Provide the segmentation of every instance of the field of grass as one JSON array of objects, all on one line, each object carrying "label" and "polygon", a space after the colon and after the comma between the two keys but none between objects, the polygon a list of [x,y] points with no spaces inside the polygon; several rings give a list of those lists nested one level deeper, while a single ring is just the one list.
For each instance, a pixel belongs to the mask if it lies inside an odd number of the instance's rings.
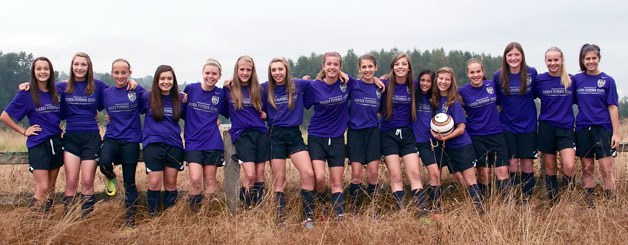
[{"label": "field of grass", "polygon": [[[298,174],[293,166],[288,167],[288,179],[286,190],[288,200],[287,225],[276,226],[274,196],[271,192],[260,207],[232,214],[226,211],[224,189],[220,182],[217,199],[205,202],[199,215],[188,210],[185,194],[181,194],[178,204],[159,217],[149,218],[141,206],[136,228],[127,228],[123,223],[122,190],[120,183],[117,196],[110,200],[100,200],[91,216],[82,219],[78,213],[63,214],[63,206],[58,202],[50,215],[38,213],[23,205],[0,205],[0,243],[5,244],[27,243],[80,244],[212,244],[216,243],[237,244],[480,244],[503,244],[512,243],[537,244],[628,244],[628,153],[620,153],[615,160],[615,174],[617,178],[618,190],[616,198],[608,202],[599,194],[595,209],[586,208],[583,201],[582,189],[578,188],[563,196],[559,204],[551,206],[543,194],[542,180],[538,181],[533,200],[527,205],[505,202],[500,199],[487,200],[487,213],[478,216],[462,190],[453,189],[445,193],[444,209],[441,218],[431,216],[429,222],[415,218],[412,210],[393,211],[389,206],[390,199],[386,169],[382,165],[380,181],[384,186],[374,204],[364,206],[363,210],[355,214],[351,214],[342,222],[323,219],[320,209],[313,230],[304,229],[301,223],[300,200],[298,194]],[[27,165],[1,165],[0,170],[0,192],[6,196],[28,196],[34,189],[32,178],[27,169]],[[0,147],[3,151],[24,150],[14,145],[23,147],[24,138],[10,132],[0,132]],[[146,188],[146,175],[141,163],[137,172],[137,182],[141,195],[140,204],[144,206],[144,192]],[[188,187],[187,169],[179,174],[179,191],[185,191]],[[101,192],[104,188],[104,177],[98,172],[95,189]],[[64,188],[63,170],[57,182],[56,192],[62,192]],[[270,168],[267,166],[267,190],[271,185]],[[627,135],[625,122],[621,135]],[[350,180],[350,173],[346,171],[345,181]],[[451,176],[445,175],[446,182],[451,183]],[[372,218],[371,213],[379,213],[379,218]],[[222,168],[217,179],[222,182]]]}]

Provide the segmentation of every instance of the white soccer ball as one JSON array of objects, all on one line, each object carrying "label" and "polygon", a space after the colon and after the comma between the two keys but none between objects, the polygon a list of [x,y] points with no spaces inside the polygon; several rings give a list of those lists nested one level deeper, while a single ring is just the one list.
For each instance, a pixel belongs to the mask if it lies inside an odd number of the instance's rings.
[{"label": "white soccer ball", "polygon": [[453,118],[451,118],[448,114],[444,113],[437,113],[432,119],[430,123],[430,126],[432,130],[439,133],[444,136],[448,135],[454,131],[454,126],[455,126]]}]

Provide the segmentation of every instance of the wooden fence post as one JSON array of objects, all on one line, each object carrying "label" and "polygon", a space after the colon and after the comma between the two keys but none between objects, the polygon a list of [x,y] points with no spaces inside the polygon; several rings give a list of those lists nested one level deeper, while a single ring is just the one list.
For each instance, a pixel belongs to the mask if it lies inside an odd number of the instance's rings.
[{"label": "wooden fence post", "polygon": [[236,152],[228,130],[223,131],[224,151],[224,158],[225,162],[224,171],[224,181],[226,200],[227,207],[229,211],[232,215],[236,213],[240,206],[239,194],[240,190],[240,165],[238,161],[234,161],[232,157]]}]

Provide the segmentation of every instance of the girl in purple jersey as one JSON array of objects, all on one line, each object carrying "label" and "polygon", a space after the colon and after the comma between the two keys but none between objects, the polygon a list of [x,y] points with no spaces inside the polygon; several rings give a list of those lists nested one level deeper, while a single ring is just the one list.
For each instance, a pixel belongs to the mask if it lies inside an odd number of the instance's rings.
[{"label": "girl in purple jersey", "polygon": [[72,57],[70,77],[67,82],[62,82],[56,85],[61,95],[61,117],[66,120],[66,125],[64,137],[64,167],[66,179],[66,187],[64,195],[64,203],[68,209],[74,201],[80,179],[81,189],[82,214],[86,215],[92,211],[95,203],[94,190],[94,179],[101,142],[101,138],[96,117],[98,111],[103,109],[102,93],[106,85],[103,81],[94,79],[91,59],[86,53],[80,52]]},{"label": "girl in purple jersey", "polygon": [[[30,91],[20,91],[0,115],[0,120],[15,131],[27,137],[26,145],[28,149],[29,163],[29,170],[32,172],[35,184],[35,192],[33,198],[33,203],[36,209],[46,212],[52,208],[56,181],[60,168],[63,164],[61,142],[61,135],[62,131],[59,126],[60,120],[59,98],[54,82],[54,69],[49,59],[45,57],[37,57],[31,66]],[[24,128],[15,122],[21,120],[24,116],[28,117],[30,125]]]},{"label": "girl in purple jersey", "polygon": [[558,47],[550,47],[545,54],[545,61],[548,72],[538,75],[535,81],[534,88],[536,96],[540,98],[541,108],[538,121],[539,125],[538,134],[539,150],[542,154],[545,174],[545,183],[548,193],[549,199],[554,202],[558,201],[557,157],[556,152],[560,153],[561,162],[563,173],[563,185],[567,187],[573,182],[575,171],[575,145],[573,104],[574,100],[574,87],[570,76],[565,68],[563,53]]},{"label": "girl in purple jersey", "polygon": [[348,120],[348,98],[349,90],[354,81],[351,77],[347,83],[342,82],[340,78],[343,75],[341,71],[342,58],[338,52],[328,52],[323,55],[322,69],[319,73],[316,80],[311,81],[308,91],[305,95],[304,104],[306,108],[314,107],[314,113],[310,121],[308,129],[308,150],[312,159],[315,181],[316,199],[323,204],[326,199],[325,162],[329,169],[329,175],[333,208],[337,219],[344,219],[344,205],[343,182],[345,152],[344,135]]},{"label": "girl in purple jersey", "polygon": [[436,113],[445,113],[451,116],[456,125],[454,130],[450,134],[444,135],[431,130],[432,137],[438,141],[438,147],[435,147],[434,152],[437,162],[442,163],[446,162],[453,173],[462,173],[462,183],[467,186],[467,191],[476,209],[479,213],[483,213],[482,200],[479,187],[477,182],[475,166],[476,158],[471,139],[466,130],[466,122],[465,113],[461,105],[461,100],[456,83],[453,70],[448,67],[442,67],[436,73],[436,79],[432,91],[431,103]]},{"label": "girl in purple jersey", "polygon": [[408,55],[404,53],[400,53],[394,57],[390,65],[391,71],[388,76],[390,80],[386,82],[386,91],[382,97],[382,118],[380,127],[381,133],[381,151],[390,175],[390,179],[391,191],[399,209],[404,208],[404,199],[405,193],[403,187],[403,178],[401,164],[401,159],[403,159],[407,176],[409,180],[413,202],[417,205],[421,217],[427,215],[425,200],[425,195],[421,178],[419,159],[417,152],[416,143],[411,127],[412,123],[416,120],[415,89],[418,85],[413,79],[413,72],[410,59]]},{"label": "girl in purple jersey", "polygon": [[314,186],[314,174],[310,157],[301,134],[300,126],[303,121],[303,96],[310,82],[304,80],[292,80],[289,66],[285,58],[278,57],[271,60],[268,69],[268,82],[262,85],[264,98],[263,102],[268,119],[268,125],[270,137],[270,161],[272,170],[277,208],[277,216],[279,224],[285,221],[285,214],[286,199],[284,191],[286,182],[286,158],[290,158],[292,163],[298,171],[300,176],[300,193],[303,206],[304,223],[311,222],[314,206],[313,194]]},{"label": "girl in purple jersey", "polygon": [[125,195],[124,207],[126,208],[126,216],[125,221],[127,225],[134,226],[134,216],[136,212],[136,202],[138,198],[138,193],[135,181],[135,176],[140,149],[139,143],[141,142],[141,124],[139,115],[142,107],[141,102],[141,97],[145,90],[139,85],[133,90],[126,90],[130,82],[129,78],[131,75],[130,63],[124,59],[116,59],[112,64],[112,69],[111,73],[114,79],[114,86],[108,87],[103,90],[103,104],[108,113],[109,121],[103,142],[100,148],[100,158],[99,162],[100,169],[107,179],[107,183],[105,191],[106,194],[112,196],[116,194],[116,176],[113,170],[115,164],[120,164],[122,167]]},{"label": "girl in purple jersey", "polygon": [[513,186],[520,184],[516,175],[519,170],[521,170],[521,181],[523,194],[521,202],[525,203],[529,200],[536,182],[534,176],[533,161],[537,155],[537,122],[536,117],[537,113],[532,88],[537,72],[533,67],[526,66],[525,55],[521,45],[516,42],[510,42],[504,50],[502,65],[501,69],[495,72],[493,79],[495,83],[498,96],[499,105],[501,105],[500,120],[504,129],[504,133],[508,149],[509,169],[511,182]]},{"label": "girl in purple jersey", "polygon": [[480,60],[473,58],[466,62],[466,71],[469,82],[458,90],[465,110],[467,115],[467,131],[471,137],[476,156],[478,160],[476,166],[478,171],[479,179],[478,183],[481,193],[486,196],[490,193],[491,173],[491,168],[494,168],[496,179],[497,188],[500,193],[506,193],[508,186],[508,180],[509,176],[508,169],[506,140],[503,135],[503,131],[499,119],[497,108],[497,99],[496,88],[494,82],[487,80],[484,74],[483,66]]},{"label": "girl in purple jersey", "polygon": [[586,44],[581,47],[579,58],[579,64],[581,72],[573,77],[576,91],[576,99],[579,111],[576,120],[576,155],[580,157],[583,168],[582,183],[587,192],[586,201],[590,206],[594,205],[593,200],[593,194],[595,189],[594,168],[594,157],[598,160],[605,197],[610,199],[614,196],[615,184],[613,173],[613,161],[612,157],[619,144],[619,128],[618,95],[614,79],[598,69],[601,56],[599,46],[592,44]]},{"label": "girl in purple jersey", "polygon": [[241,198],[245,207],[250,207],[259,205],[262,201],[265,190],[265,178],[264,176],[265,164],[269,157],[268,150],[268,131],[263,120],[265,119],[263,111],[261,87],[256,74],[256,70],[253,59],[248,56],[240,56],[234,67],[233,76],[230,87],[226,92],[227,98],[229,102],[229,115],[231,119],[232,126],[229,131],[233,142],[236,148],[237,159],[241,162],[242,169],[244,176],[240,192]]},{"label": "girl in purple jersey", "polygon": [[[143,135],[143,156],[148,176],[147,202],[150,215],[157,216],[163,203],[164,210],[174,205],[178,197],[177,184],[178,172],[183,170],[183,143],[181,137],[181,129],[178,122],[182,117],[182,101],[178,92],[178,84],[175,72],[171,66],[161,65],[155,70],[151,91],[143,94],[145,117]],[[162,185],[165,190],[162,200],[161,193]]]},{"label": "girl in purple jersey", "polygon": [[377,70],[377,63],[374,56],[367,54],[360,57],[359,62],[359,71],[362,75],[361,79],[355,82],[350,94],[349,119],[349,128],[347,134],[348,148],[348,155],[351,165],[352,180],[349,186],[349,195],[354,212],[357,212],[360,196],[359,194],[364,192],[362,185],[363,179],[363,169],[366,168],[367,182],[366,194],[368,199],[372,200],[378,183],[379,173],[379,164],[381,156],[380,151],[380,137],[378,117],[378,113],[381,96],[381,91],[375,84],[376,79],[374,75]]},{"label": "girl in purple jersey", "polygon": [[205,195],[210,200],[214,198],[217,186],[217,182],[216,177],[217,167],[222,166],[224,159],[224,147],[217,121],[220,114],[226,115],[226,102],[224,90],[215,86],[222,74],[222,66],[217,60],[210,58],[205,63],[202,68],[203,82],[186,85],[184,92],[188,97],[187,103],[184,104],[185,120],[184,138],[186,143],[184,156],[185,160],[188,164],[190,184],[189,195],[188,201],[191,209],[195,212],[199,210],[203,200],[202,189],[205,188]]}]

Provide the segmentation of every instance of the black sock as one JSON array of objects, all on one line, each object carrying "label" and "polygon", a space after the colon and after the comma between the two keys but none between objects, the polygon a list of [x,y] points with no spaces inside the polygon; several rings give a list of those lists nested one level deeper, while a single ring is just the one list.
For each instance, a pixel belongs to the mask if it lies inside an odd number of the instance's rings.
[{"label": "black sock", "polygon": [[432,209],[435,211],[439,211],[442,205],[442,186],[430,186],[429,197],[430,200],[432,204]]},{"label": "black sock", "polygon": [[314,194],[313,191],[309,191],[307,190],[301,189],[301,197],[303,206],[303,210],[304,218],[312,218],[313,216],[313,211],[315,208],[314,198]]},{"label": "black sock", "polygon": [[63,197],[64,209],[64,213],[66,214],[70,211],[72,207],[75,203],[75,197],[73,196],[65,196]]},{"label": "black sock", "polygon": [[95,196],[93,195],[85,195],[81,194],[82,208],[82,216],[85,216],[89,214],[93,211],[95,203]]},{"label": "black sock", "polygon": [[315,197],[317,202],[324,205],[326,202],[328,193],[326,192],[328,191],[323,191],[325,192],[316,192],[316,193]]},{"label": "black sock", "polygon": [[265,192],[265,182],[255,182],[257,183],[254,183],[251,193],[252,191],[252,201],[256,206],[261,204],[262,203]]},{"label": "black sock", "polygon": [[482,200],[479,188],[477,184],[473,185],[472,185],[467,188],[468,194],[469,194],[476,209],[479,213],[483,213],[484,211],[482,205]]},{"label": "black sock", "polygon": [[200,194],[196,195],[191,195],[188,197],[188,201],[190,208],[193,212],[198,212],[200,208],[203,198],[204,197]]},{"label": "black sock", "polygon": [[523,186],[522,187],[524,195],[528,197],[531,197],[533,193],[533,189],[536,183],[534,175],[534,173],[527,173],[523,172],[522,175],[522,182]]},{"label": "black sock", "polygon": [[367,187],[367,196],[372,200],[374,196],[376,188],[377,188],[377,184],[368,184]]},{"label": "black sock", "polygon": [[604,195],[607,200],[613,199],[614,197],[614,190],[612,189],[606,189],[608,190],[604,190]]},{"label": "black sock", "polygon": [[286,198],[284,192],[276,192],[277,210],[277,215],[279,218],[283,218],[285,215]]},{"label": "black sock", "polygon": [[351,201],[351,205],[355,212],[356,210],[357,212],[358,205],[359,197],[358,197],[362,187],[360,186],[362,185],[358,184],[351,183],[349,186],[349,191],[348,189],[349,195],[349,197]]},{"label": "black sock", "polygon": [[574,177],[573,176],[569,176],[563,175],[562,180],[562,187],[565,189],[569,189],[573,187],[574,179]]},{"label": "black sock", "polygon": [[245,187],[241,187],[240,190],[240,200],[241,202],[243,207],[247,208],[251,207],[251,195],[249,191],[247,191]]},{"label": "black sock", "polygon": [[344,195],[342,192],[338,192],[336,193],[332,193],[331,197],[333,204],[333,210],[334,210],[336,215],[339,216],[344,214],[344,203],[345,205],[344,199]]},{"label": "black sock", "polygon": [[499,194],[502,195],[503,195],[509,192],[508,188],[509,187],[508,184],[509,180],[507,179],[505,180],[496,180],[496,184],[498,189]]},{"label": "black sock", "polygon": [[552,201],[556,199],[558,195],[558,180],[557,175],[546,175],[545,178],[546,185],[548,197]]},{"label": "black sock", "polygon": [[149,213],[151,216],[155,216],[159,214],[161,203],[162,203],[161,198],[161,193],[160,191],[156,191],[148,190],[147,195],[147,204]]},{"label": "black sock", "polygon": [[125,209],[130,207],[135,206],[138,198],[138,192],[137,187],[135,181],[135,175],[137,163],[133,164],[132,163],[128,164],[122,164],[123,175],[123,179],[125,194]]},{"label": "black sock", "polygon": [[421,213],[427,210],[426,206],[425,193],[424,189],[420,188],[419,189],[411,190],[412,198],[414,203]]},{"label": "black sock", "polygon": [[164,209],[166,209],[171,207],[175,205],[177,200],[178,195],[178,191],[177,190],[169,191],[166,190],[164,193]]},{"label": "black sock", "polygon": [[402,189],[402,191],[399,191],[393,192],[393,197],[396,202],[397,206],[397,210],[401,210],[405,206],[404,201],[404,197],[405,193]]},{"label": "black sock", "polygon": [[481,195],[485,197],[487,196],[488,190],[488,185],[482,183],[478,183],[479,190]]}]

